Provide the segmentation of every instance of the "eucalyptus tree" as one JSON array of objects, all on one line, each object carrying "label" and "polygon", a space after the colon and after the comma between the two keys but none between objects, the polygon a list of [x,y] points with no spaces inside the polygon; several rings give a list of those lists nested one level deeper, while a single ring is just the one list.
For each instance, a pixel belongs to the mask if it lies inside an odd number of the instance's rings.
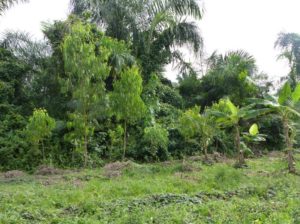
[{"label": "eucalyptus tree", "polygon": [[142,73],[147,80],[153,72],[161,72],[164,66],[174,59],[178,59],[178,55],[174,49],[175,46],[191,45],[196,52],[202,47],[202,39],[198,31],[198,27],[194,22],[190,22],[185,18],[201,19],[203,12],[198,0],[106,0],[72,0],[71,4],[73,7],[73,14],[81,15],[86,11],[91,12],[92,20],[106,29],[106,34],[117,39],[128,41],[132,43],[131,47],[134,56],[138,58],[142,66]]},{"label": "eucalyptus tree", "polygon": [[298,81],[299,82],[300,80],[300,35],[296,33],[280,33],[275,44],[275,48],[277,48],[281,50],[281,52],[278,58],[281,59],[285,59],[287,60],[289,64],[290,70],[288,77],[289,81],[294,89]]},{"label": "eucalyptus tree", "polygon": [[4,11],[8,9],[15,4],[19,3],[20,2],[28,2],[28,0],[1,0],[0,3],[0,15],[3,14]]},{"label": "eucalyptus tree", "polygon": [[128,125],[134,124],[137,121],[141,119],[144,115],[146,111],[146,107],[141,97],[142,91],[142,79],[140,75],[139,70],[135,65],[133,67],[126,69],[122,72],[119,80],[115,81],[112,92],[110,97],[111,101],[111,106],[112,112],[117,118],[119,120],[123,121],[124,128],[123,150],[123,154],[122,159],[124,160],[126,155],[127,137],[128,130]]},{"label": "eucalyptus tree", "polygon": [[264,100],[254,99],[253,102],[269,107],[279,115],[282,121],[283,125],[283,130],[285,141],[287,153],[287,157],[288,167],[289,172],[294,173],[296,172],[295,161],[293,154],[293,145],[296,134],[296,130],[298,121],[294,123],[294,119],[299,119],[300,117],[299,107],[300,103],[300,84],[298,83],[293,91],[290,84],[287,81],[279,93],[279,97],[277,98],[270,96]]},{"label": "eucalyptus tree", "polygon": [[[109,74],[110,70],[107,62],[111,52],[109,46],[114,44],[114,41],[109,38],[104,37],[102,33],[93,33],[91,25],[84,25],[78,21],[71,29],[71,32],[64,38],[63,47],[63,56],[66,74],[68,75],[68,78],[64,80],[63,90],[71,92],[72,98],[73,111],[70,115],[70,120],[67,124],[71,131],[68,136],[78,151],[84,155],[84,166],[86,166],[88,161],[88,146],[90,139],[94,132],[95,127],[94,120],[98,117],[105,117],[107,110],[107,101],[105,85],[105,80]],[[101,51],[96,51],[101,48]]]},{"label": "eucalyptus tree", "polygon": [[233,104],[230,99],[226,99],[221,99],[218,103],[214,104],[210,110],[210,115],[214,117],[215,121],[220,128],[233,128],[234,132],[234,141],[236,149],[238,155],[237,160],[237,165],[242,166],[245,164],[244,151],[241,146],[241,121],[246,120],[253,119],[265,114],[271,112],[270,108],[255,109],[255,104],[251,104],[247,106],[242,107],[238,107]]}]

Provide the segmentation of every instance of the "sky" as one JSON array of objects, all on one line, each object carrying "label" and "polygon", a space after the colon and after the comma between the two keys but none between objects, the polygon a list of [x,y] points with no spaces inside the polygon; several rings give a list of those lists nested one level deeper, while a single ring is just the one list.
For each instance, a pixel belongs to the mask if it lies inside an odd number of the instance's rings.
[{"label": "sky", "polygon": [[[300,5],[300,0],[204,0],[205,13],[203,19],[198,23],[205,43],[205,53],[208,57],[212,52],[216,50],[220,53],[224,53],[231,50],[236,50],[243,49],[255,57],[259,70],[269,74],[270,80],[277,80],[288,73],[288,67],[286,62],[277,60],[277,55],[280,53],[274,49],[274,44],[280,32],[293,32],[300,33],[300,15],[299,11]],[[61,20],[66,18],[69,11],[69,0],[30,0],[30,3],[22,3],[13,7],[4,14],[0,19],[0,32],[7,30],[21,30],[31,33],[34,38],[39,39],[43,38],[41,31],[41,24],[43,21],[50,22],[54,20]],[[176,80],[176,72],[167,72],[167,77],[174,81]]]}]

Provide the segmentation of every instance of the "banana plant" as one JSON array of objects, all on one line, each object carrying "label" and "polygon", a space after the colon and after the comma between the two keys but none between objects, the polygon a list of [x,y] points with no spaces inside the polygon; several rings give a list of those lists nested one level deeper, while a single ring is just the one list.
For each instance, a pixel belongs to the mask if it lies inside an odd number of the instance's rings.
[{"label": "banana plant", "polygon": [[241,129],[240,124],[242,120],[249,120],[270,112],[271,108],[255,109],[255,104],[251,104],[243,107],[238,107],[233,104],[230,99],[226,99],[222,99],[217,103],[213,105],[210,111],[211,116],[215,117],[216,124],[221,128],[226,128],[230,127],[234,129],[234,141],[237,153],[238,154],[237,159],[237,166],[240,167],[246,165],[245,160],[244,154],[244,150],[241,143]]},{"label": "banana plant", "polygon": [[243,132],[242,135],[242,141],[241,143],[244,149],[244,151],[248,151],[251,154],[253,154],[252,150],[247,146],[250,144],[258,144],[261,142],[265,142],[266,140],[267,135],[259,133],[259,129],[257,124],[255,122],[250,128],[248,132]]},{"label": "banana plant", "polygon": [[255,99],[251,101],[262,105],[271,109],[280,116],[283,124],[283,131],[285,140],[287,155],[288,169],[290,173],[296,173],[296,168],[295,161],[293,153],[293,144],[296,133],[296,125],[293,119],[296,118],[300,118],[299,108],[300,104],[300,83],[297,84],[294,90],[292,90],[291,85],[287,82],[280,91],[278,97],[267,96],[267,99],[261,100]]}]

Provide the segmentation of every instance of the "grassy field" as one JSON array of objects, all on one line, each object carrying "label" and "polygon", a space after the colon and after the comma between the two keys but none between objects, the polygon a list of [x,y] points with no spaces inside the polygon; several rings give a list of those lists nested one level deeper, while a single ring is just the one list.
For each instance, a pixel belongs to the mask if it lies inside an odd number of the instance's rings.
[{"label": "grassy field", "polygon": [[284,156],[280,154],[247,161],[250,167],[243,169],[232,169],[232,161],[228,160],[209,166],[197,161],[176,162],[140,165],[135,163],[117,164],[112,164],[103,169],[76,171],[65,171],[61,174],[51,175],[29,175],[14,177],[2,176],[0,180],[0,223],[31,223],[58,223],[69,224],[80,223],[84,224],[99,223],[126,223],[130,224],[145,223],[254,223],[286,224],[291,223],[300,223],[300,177],[288,174],[285,169]]}]

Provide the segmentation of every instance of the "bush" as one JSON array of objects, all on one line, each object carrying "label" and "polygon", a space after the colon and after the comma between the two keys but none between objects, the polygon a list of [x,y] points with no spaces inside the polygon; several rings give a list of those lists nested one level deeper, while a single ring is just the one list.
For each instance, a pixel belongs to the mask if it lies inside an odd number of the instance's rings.
[{"label": "bush", "polygon": [[168,143],[169,145],[168,131],[160,126],[160,125],[157,124],[152,127],[149,127],[145,128],[143,138],[145,159],[150,160],[164,160],[168,158]]}]

